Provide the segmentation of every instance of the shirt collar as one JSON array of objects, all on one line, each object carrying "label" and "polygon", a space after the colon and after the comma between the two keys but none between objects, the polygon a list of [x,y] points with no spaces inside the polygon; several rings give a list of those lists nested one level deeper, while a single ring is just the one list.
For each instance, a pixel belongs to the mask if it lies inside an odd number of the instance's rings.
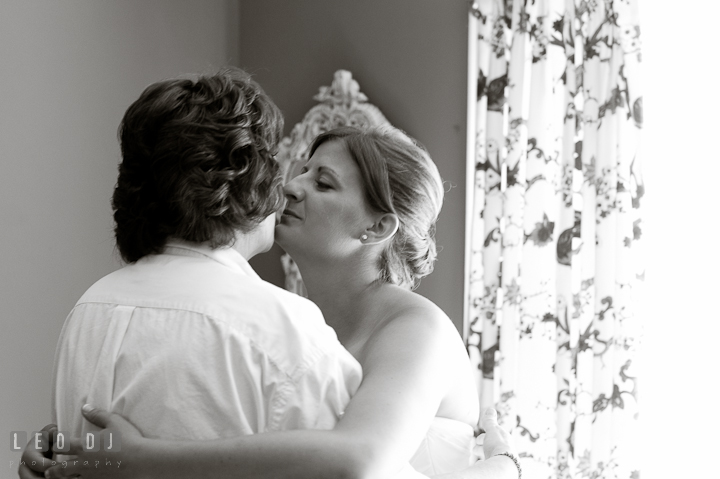
[{"label": "shirt collar", "polygon": [[166,244],[163,253],[185,256],[206,257],[249,277],[261,280],[260,276],[254,271],[246,259],[237,251],[231,247],[223,246],[214,249],[205,243],[194,243],[174,238],[170,238]]}]

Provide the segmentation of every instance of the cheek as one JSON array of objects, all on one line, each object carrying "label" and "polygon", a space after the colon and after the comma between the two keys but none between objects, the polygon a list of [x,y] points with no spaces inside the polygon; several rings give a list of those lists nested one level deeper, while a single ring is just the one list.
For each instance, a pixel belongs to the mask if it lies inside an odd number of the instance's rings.
[{"label": "cheek", "polygon": [[338,205],[337,211],[334,212],[335,218],[336,228],[345,232],[346,235],[351,235],[355,234],[357,229],[365,222],[366,218],[361,201],[348,201]]},{"label": "cheek", "polygon": [[322,232],[326,243],[330,246],[335,242],[351,237],[355,232],[360,222],[357,206],[344,202],[327,202],[318,209],[318,213],[314,227],[317,232]]}]

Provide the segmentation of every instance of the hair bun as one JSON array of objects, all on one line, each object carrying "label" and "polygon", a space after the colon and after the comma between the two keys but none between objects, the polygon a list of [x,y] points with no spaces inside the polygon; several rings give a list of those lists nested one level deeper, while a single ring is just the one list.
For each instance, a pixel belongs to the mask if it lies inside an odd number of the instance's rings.
[{"label": "hair bun", "polygon": [[[421,279],[432,273],[437,256],[437,249],[434,234],[435,227],[433,222],[425,231],[418,231],[412,228],[406,228],[399,232],[393,240],[393,245],[386,254],[386,269],[396,272],[392,283],[409,285],[413,289],[417,287]],[[390,254],[392,250],[396,255]]]}]

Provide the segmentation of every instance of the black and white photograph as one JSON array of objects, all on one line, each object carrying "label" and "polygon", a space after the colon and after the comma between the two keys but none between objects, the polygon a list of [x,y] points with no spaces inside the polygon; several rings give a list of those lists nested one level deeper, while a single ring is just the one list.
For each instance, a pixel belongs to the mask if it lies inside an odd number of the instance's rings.
[{"label": "black and white photograph", "polygon": [[714,477],[718,431],[719,249],[717,116],[720,109],[716,41],[720,8],[711,2],[652,0],[0,0],[0,438],[0,478],[175,479],[206,477],[234,479],[646,479]]}]

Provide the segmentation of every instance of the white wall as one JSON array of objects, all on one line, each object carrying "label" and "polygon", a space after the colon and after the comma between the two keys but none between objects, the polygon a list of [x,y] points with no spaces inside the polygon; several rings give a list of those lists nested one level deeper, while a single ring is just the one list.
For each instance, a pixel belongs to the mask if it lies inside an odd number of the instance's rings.
[{"label": "white wall", "polygon": [[10,452],[9,437],[11,430],[33,431],[50,421],[50,382],[55,346],[64,318],[84,290],[96,280],[121,265],[115,253],[110,204],[119,154],[115,132],[125,110],[147,84],[164,78],[236,63],[239,49],[239,0],[134,0],[112,1],[78,0],[2,0],[0,10],[0,477],[16,477],[8,462],[19,458]]}]

